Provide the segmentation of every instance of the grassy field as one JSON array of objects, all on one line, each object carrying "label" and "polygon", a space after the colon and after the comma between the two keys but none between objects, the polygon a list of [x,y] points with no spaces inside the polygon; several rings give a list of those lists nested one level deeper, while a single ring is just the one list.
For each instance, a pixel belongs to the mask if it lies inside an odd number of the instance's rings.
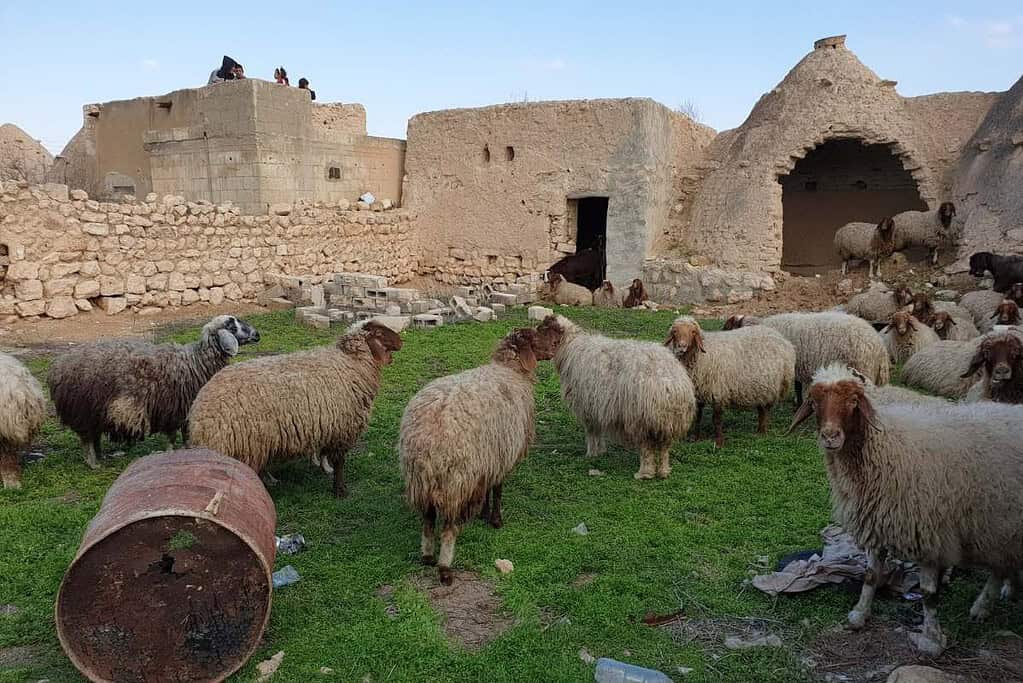
[{"label": "grassy field", "polygon": [[[302,532],[309,543],[304,553],[278,558],[277,567],[293,563],[303,580],[277,592],[263,646],[234,680],[252,680],[256,663],[283,649],[286,654],[275,681],[592,681],[593,665],[580,660],[580,650],[658,669],[681,681],[678,667],[692,668],[684,680],[788,681],[812,678],[799,663],[817,637],[840,623],[856,598],[836,589],[772,599],[742,584],[761,555],[773,562],[790,551],[819,547],[818,532],[829,520],[828,489],[821,458],[810,435],[783,436],[793,411],[788,404],[775,412],[769,437],[754,438],[754,413],[726,414],[727,447],[715,451],[711,442],[675,444],[671,479],[636,482],[637,455],[614,448],[597,460],[586,460],[583,432],[561,403],[557,378],[550,363],[541,363],[536,390],[538,426],[535,446],[504,486],[504,529],[474,523],[463,532],[456,553],[456,569],[472,571],[493,582],[511,628],[475,652],[448,641],[439,616],[418,586],[435,572],[417,565],[419,521],[403,506],[395,445],[402,411],[409,398],[430,379],[484,363],[500,336],[526,321],[520,312],[500,321],[410,332],[385,375],[369,430],[348,463],[350,498],[334,500],[326,477],[302,461],[275,470],[280,483],[271,490],[279,514],[279,533]],[[0,493],[0,605],[13,604],[18,612],[0,615],[0,681],[80,681],[61,652],[54,631],[52,608],[59,582],[108,486],[134,457],[168,447],[164,438],[153,438],[91,472],[84,464],[75,437],[50,419],[42,437],[46,458],[25,468],[23,490]],[[685,617],[716,625],[732,618],[764,617],[785,647],[731,652],[710,641],[678,639],[668,630],[644,625],[644,615],[681,611]],[[966,620],[966,610],[983,577],[959,574],[942,607],[949,639],[967,646],[1001,628],[1022,631],[1023,617],[1000,605],[990,623],[979,627]],[[673,314],[573,309],[566,314],[588,327],[611,335],[663,340]],[[324,345],[333,335],[296,326],[287,312],[253,317],[264,341],[244,349],[239,358]],[[882,616],[912,621],[916,605],[886,601],[877,607]],[[195,327],[167,331],[168,338],[187,342],[198,334]],[[493,568],[496,557],[513,560],[515,572],[502,576]],[[38,357],[29,365],[42,378],[50,359]],[[570,532],[580,522],[588,525],[588,536]],[[390,597],[381,597],[380,586],[394,587]],[[604,476],[587,476],[590,467],[604,471]]]}]

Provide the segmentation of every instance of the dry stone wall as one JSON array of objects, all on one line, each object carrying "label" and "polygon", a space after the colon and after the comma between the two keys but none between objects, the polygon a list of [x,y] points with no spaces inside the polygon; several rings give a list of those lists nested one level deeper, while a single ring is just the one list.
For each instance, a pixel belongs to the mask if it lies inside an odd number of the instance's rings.
[{"label": "dry stone wall", "polygon": [[65,318],[97,306],[111,314],[130,308],[142,313],[204,301],[212,303],[253,299],[282,275],[326,274],[341,271],[366,271],[386,276],[393,282],[402,282],[415,274],[417,263],[411,212],[403,210],[351,210],[321,205],[274,205],[271,215],[242,215],[237,206],[184,201],[181,197],[148,195],[145,201],[101,202],[90,199],[85,192],[54,184],[36,186],[15,182],[0,183],[0,318],[12,316]]}]

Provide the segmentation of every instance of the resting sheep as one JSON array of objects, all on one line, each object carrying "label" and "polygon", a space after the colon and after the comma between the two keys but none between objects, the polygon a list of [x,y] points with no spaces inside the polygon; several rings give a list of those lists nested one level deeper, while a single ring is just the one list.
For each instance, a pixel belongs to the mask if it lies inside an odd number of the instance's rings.
[{"label": "resting sheep", "polygon": [[969,271],[971,275],[980,278],[984,277],[986,272],[991,272],[994,281],[992,287],[993,291],[1001,293],[1007,293],[1014,283],[1023,282],[1023,256],[1011,255],[1007,256],[997,255],[990,252],[978,252],[971,255],[969,259]]},{"label": "resting sheep", "polygon": [[883,385],[889,383],[891,370],[888,352],[879,335],[869,323],[857,317],[837,312],[821,312],[817,313],[788,313],[771,316],[761,319],[741,315],[729,317],[723,329],[727,330],[759,323],[769,326],[781,333],[793,346],[796,352],[795,387],[797,404],[802,404],[802,389],[812,378],[816,369],[838,361],[857,369],[876,384]]},{"label": "resting sheep", "polygon": [[25,366],[12,356],[0,352],[0,478],[5,489],[21,488],[20,450],[30,445],[47,417],[47,404],[40,384]]},{"label": "resting sheep", "polygon": [[955,205],[951,202],[944,202],[936,209],[921,211],[905,211],[893,216],[895,231],[896,248],[900,250],[915,246],[927,247],[930,251],[931,263],[937,265],[939,249],[950,245],[954,240],[952,220],[956,213]]},{"label": "resting sheep", "polygon": [[562,316],[547,316],[538,329],[539,334],[561,335],[562,340],[553,359],[560,379],[562,399],[586,430],[587,456],[596,456],[603,452],[605,436],[626,447],[638,449],[640,453],[640,469],[634,474],[635,479],[667,478],[671,471],[669,450],[673,442],[685,435],[691,425],[695,410],[695,397],[693,385],[686,371],[667,348],[656,343],[613,339],[586,332]]},{"label": "resting sheep", "polygon": [[272,462],[321,454],[324,470],[333,473],[333,493],[337,498],[347,495],[343,471],[346,456],[368,425],[373,402],[379,388],[381,367],[391,362],[393,352],[401,348],[402,342],[397,333],[383,325],[371,320],[352,328],[332,346],[282,355],[259,358],[233,365],[215,376],[199,393],[189,415],[190,444],[205,447],[244,462],[259,474]]},{"label": "resting sheep", "polygon": [[876,225],[865,222],[855,222],[846,224],[836,231],[833,243],[842,261],[842,275],[846,274],[849,260],[868,260],[868,277],[881,277],[880,266],[883,258],[891,255],[895,249],[893,218],[884,218]]},{"label": "resting sheep", "polygon": [[961,297],[959,305],[971,314],[974,322],[979,330],[984,325],[989,323],[991,317],[998,305],[1006,298],[1019,304],[1023,304],[1023,282],[1016,282],[1011,285],[1008,291],[1004,294],[989,290],[980,290],[966,293]]},{"label": "resting sheep", "polygon": [[632,281],[627,294],[623,302],[623,308],[632,308],[642,306],[644,302],[649,299],[644,286],[641,280],[637,278]]},{"label": "resting sheep", "polygon": [[901,375],[902,382],[908,386],[947,398],[958,399],[965,397],[976,378],[962,376],[968,369],[982,338],[977,338],[967,341],[939,341],[916,353],[905,363]]},{"label": "resting sheep", "polygon": [[931,316],[930,326],[935,332],[940,340],[965,341],[975,338],[980,334],[968,314],[960,308],[961,314],[944,310],[939,310]]},{"label": "resting sheep", "polygon": [[611,308],[618,308],[622,306],[622,302],[613,285],[610,281],[604,280],[600,287],[593,293],[593,305],[598,307]]},{"label": "resting sheep", "polygon": [[188,345],[168,344],[157,345],[141,340],[111,340],[85,344],[61,356],[51,366],[47,378],[56,411],[62,422],[80,437],[88,466],[98,468],[97,458],[101,449],[101,437],[105,434],[115,441],[136,441],[154,433],[164,433],[172,441],[179,430],[184,434],[188,412],[199,390],[236,355],[241,345],[259,341],[259,333],[247,323],[233,316],[223,315],[214,318],[203,327],[199,340]]},{"label": "resting sheep", "polygon": [[877,386],[858,371],[839,364],[833,364],[828,368],[844,368],[864,384],[866,395],[874,405],[885,405],[897,403],[906,403],[920,405],[945,405],[949,403],[946,399],[920,393],[904,387],[892,384]]},{"label": "resting sheep", "polygon": [[887,321],[897,311],[912,303],[912,294],[907,287],[901,286],[892,291],[882,286],[874,285],[867,291],[852,297],[844,306],[844,312],[871,322]]},{"label": "resting sheep", "polygon": [[401,423],[399,442],[399,462],[408,503],[422,518],[421,555],[424,564],[434,564],[435,526],[442,519],[440,554],[437,562],[441,583],[452,584],[451,568],[456,540],[462,527],[482,511],[482,516],[494,529],[502,526],[501,503],[503,481],[527,454],[534,437],[534,374],[538,361],[550,359],[559,341],[552,329],[542,333],[530,328],[513,330],[499,344],[489,364],[432,381],[417,393],[407,405]]},{"label": "resting sheep", "polygon": [[881,336],[892,363],[899,364],[906,362],[913,354],[939,341],[937,334],[907,311],[899,311],[892,318],[888,326],[881,331]]},{"label": "resting sheep", "polygon": [[967,396],[968,401],[984,400],[1004,403],[1019,404],[1023,403],[1023,337],[1019,332],[1009,331],[987,335],[978,347],[967,371],[963,374],[964,378],[980,374],[981,379],[972,386]]},{"label": "resting sheep", "polygon": [[575,254],[567,255],[556,262],[547,270],[547,278],[555,274],[561,274],[568,282],[582,286],[591,291],[599,287],[604,277],[605,268],[605,257],[603,248],[598,249],[585,249]]},{"label": "resting sheep", "polygon": [[767,433],[771,408],[787,396],[793,384],[796,355],[792,346],[780,333],[766,326],[756,326],[721,332],[703,332],[698,322],[690,316],[681,316],[674,321],[665,344],[684,365],[693,383],[697,404],[693,436],[698,439],[703,406],[708,403],[712,407],[716,446],[723,447],[722,416],[724,408],[756,408],[758,415],[758,434],[763,435]]},{"label": "resting sheep", "polygon": [[562,275],[555,273],[550,275],[547,285],[547,290],[544,299],[560,305],[581,306],[589,306],[593,304],[593,295],[589,290],[582,286],[566,281]]},{"label": "resting sheep", "polygon": [[795,414],[790,431],[812,415],[817,415],[817,442],[823,453],[830,485],[834,517],[868,554],[868,569],[858,604],[849,614],[850,627],[862,629],[867,619],[888,551],[900,559],[918,563],[924,602],[923,632],[909,635],[919,650],[931,656],[938,656],[947,645],[937,617],[938,595],[943,569],[959,566],[990,570],[991,577],[970,611],[975,618],[986,616],[988,603],[1023,564],[1023,536],[1020,529],[1023,500],[1023,407],[990,403],[934,405],[876,405],[867,395],[864,385],[844,368],[828,367],[816,373],[807,401]]},{"label": "resting sheep", "polygon": [[1013,301],[1009,299],[1003,299],[996,307],[992,314],[978,326],[981,331],[985,333],[992,331],[996,325],[1013,326],[1020,324],[1020,313],[1019,306]]}]

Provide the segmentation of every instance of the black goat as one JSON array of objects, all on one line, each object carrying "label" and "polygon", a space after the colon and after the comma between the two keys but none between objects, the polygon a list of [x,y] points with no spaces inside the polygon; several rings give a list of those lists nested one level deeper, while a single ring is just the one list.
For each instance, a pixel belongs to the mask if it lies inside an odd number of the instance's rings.
[{"label": "black goat", "polygon": [[567,255],[553,264],[547,271],[548,277],[553,274],[559,274],[567,281],[585,287],[591,291],[600,287],[605,278],[606,263],[603,249],[586,249],[574,254]]},{"label": "black goat", "polygon": [[1012,255],[1008,256],[997,255],[990,252],[978,252],[971,255],[969,262],[970,274],[976,277],[984,277],[986,271],[990,271],[994,277],[993,291],[1006,294],[1014,283],[1023,281],[1023,256]]}]

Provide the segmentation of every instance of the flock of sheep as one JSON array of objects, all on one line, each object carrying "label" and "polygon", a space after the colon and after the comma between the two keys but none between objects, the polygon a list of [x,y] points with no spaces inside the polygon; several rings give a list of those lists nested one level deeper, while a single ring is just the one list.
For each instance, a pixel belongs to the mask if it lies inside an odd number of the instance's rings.
[{"label": "flock of sheep", "polygon": [[[943,571],[955,566],[989,570],[990,578],[970,614],[985,617],[992,599],[1019,589],[1023,559],[1023,408],[1023,349],[1023,332],[1017,331],[1019,295],[1023,294],[1023,259],[977,254],[970,261],[974,275],[990,270],[1000,291],[969,294],[958,305],[945,305],[905,290],[873,289],[850,300],[843,311],[780,314],[761,319],[732,315],[722,331],[705,331],[692,316],[677,317],[662,343],[610,338],[585,330],[561,315],[550,315],[535,327],[515,329],[499,342],[488,364],[430,382],[409,401],[401,423],[398,451],[407,502],[422,518],[421,557],[449,585],[456,541],[462,527],[477,516],[500,528],[503,483],[530,448],[535,430],[533,386],[538,363],[551,359],[559,377],[562,399],[584,428],[587,455],[601,454],[609,440],[639,453],[638,480],[669,477],[671,446],[699,425],[702,408],[711,406],[716,443],[723,444],[722,415],[725,408],[757,410],[759,434],[766,433],[771,409],[794,390],[799,407],[789,431],[814,415],[837,519],[867,551],[871,569],[848,623],[857,628],[864,624],[888,554],[920,564],[926,614],[922,632],[911,635],[920,649],[934,655],[946,647],[935,610]],[[234,457],[268,478],[271,463],[306,457],[333,477],[333,494],[345,496],[344,458],[368,425],[382,370],[402,346],[400,335],[373,320],[353,326],[330,347],[227,364],[243,345],[260,340],[258,330],[233,316],[218,316],[204,326],[197,342],[183,346],[142,341],[105,341],[83,345],[55,360],[47,378],[58,418],[80,437],[88,465],[96,467],[102,435],[128,442],[157,432]],[[41,386],[18,360],[0,353],[0,469],[5,487],[20,485],[17,451],[30,443],[48,414]],[[937,396],[888,385],[893,363],[905,363],[905,382]],[[871,322],[886,322],[880,334]]]}]

